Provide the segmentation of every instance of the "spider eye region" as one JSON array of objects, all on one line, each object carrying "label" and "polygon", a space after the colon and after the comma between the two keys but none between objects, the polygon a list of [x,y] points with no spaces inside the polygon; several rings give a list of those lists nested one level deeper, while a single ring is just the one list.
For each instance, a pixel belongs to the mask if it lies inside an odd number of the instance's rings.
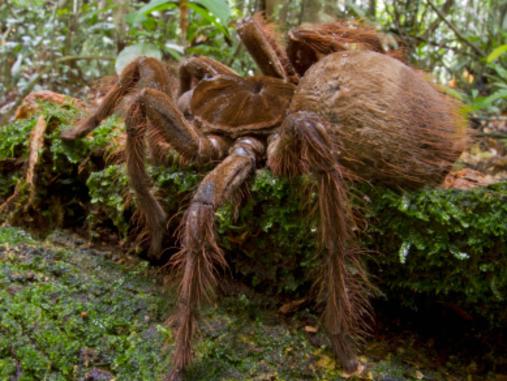
[{"label": "spider eye region", "polygon": [[252,90],[253,93],[258,94],[263,90],[263,83],[259,81],[255,81],[257,82],[254,82]]}]

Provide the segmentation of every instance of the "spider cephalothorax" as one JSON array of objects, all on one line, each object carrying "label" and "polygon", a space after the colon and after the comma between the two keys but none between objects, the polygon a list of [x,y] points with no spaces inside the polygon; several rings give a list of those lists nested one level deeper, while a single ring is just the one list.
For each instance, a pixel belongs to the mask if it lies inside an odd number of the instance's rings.
[{"label": "spider cephalothorax", "polygon": [[200,303],[212,297],[216,282],[216,268],[226,264],[222,251],[215,240],[214,213],[225,201],[232,200],[256,168],[266,165],[276,174],[288,176],[311,174],[316,180],[318,200],[321,266],[318,278],[318,301],[323,307],[323,322],[338,360],[348,372],[358,368],[354,347],[365,331],[364,321],[369,315],[368,298],[371,288],[361,262],[355,236],[354,218],[348,197],[347,184],[352,178],[379,181],[396,186],[411,187],[440,183],[466,144],[466,123],[458,111],[458,105],[440,92],[421,74],[385,52],[380,38],[374,30],[354,24],[341,23],[301,27],[290,31],[287,52],[280,47],[273,33],[259,15],[239,22],[238,33],[264,76],[242,78],[231,69],[209,58],[199,57],[190,58],[181,65],[178,99],[173,99],[170,77],[161,62],[145,56],[128,65],[96,111],[75,128],[64,133],[64,138],[71,139],[82,136],[97,126],[127,94],[133,95],[126,116],[126,156],[129,181],[136,195],[137,206],[151,237],[149,255],[160,256],[167,217],[150,190],[150,180],[144,168],[145,145],[149,146],[152,156],[161,156],[174,149],[187,163],[218,163],[197,188],[181,224],[181,250],[171,260],[181,274],[178,308],[173,320],[176,326],[176,342],[171,379],[179,379],[192,357],[191,343]]}]

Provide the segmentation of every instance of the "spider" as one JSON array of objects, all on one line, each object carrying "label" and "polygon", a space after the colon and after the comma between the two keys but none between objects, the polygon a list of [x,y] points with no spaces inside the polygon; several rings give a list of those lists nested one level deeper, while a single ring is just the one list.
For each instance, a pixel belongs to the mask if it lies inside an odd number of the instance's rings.
[{"label": "spider", "polygon": [[152,58],[142,57],[129,64],[94,113],[70,130],[64,131],[62,137],[69,140],[84,136],[109,115],[127,94],[131,98],[126,116],[126,161],[129,183],[136,196],[138,210],[143,217],[150,236],[149,255],[160,256],[167,217],[162,207],[150,190],[150,181],[144,165],[147,145],[153,157],[161,157],[169,150],[176,150],[184,161],[199,165],[217,163],[198,186],[181,223],[180,251],[170,260],[181,272],[177,311],[174,316],[176,345],[169,380],[180,380],[192,358],[192,338],[196,327],[199,306],[212,297],[217,281],[217,270],[226,265],[223,252],[217,243],[214,222],[215,211],[225,202],[232,200],[256,169],[267,165],[274,174],[291,177],[307,174],[314,178],[318,200],[321,268],[316,282],[318,286],[317,301],[323,308],[322,321],[337,359],[346,371],[351,373],[362,369],[355,352],[364,335],[371,312],[368,300],[372,289],[363,266],[356,237],[356,221],[351,209],[347,184],[358,179],[380,182],[405,189],[440,184],[466,145],[466,121],[459,111],[459,105],[430,83],[424,74],[407,66],[395,54],[384,49],[381,36],[372,28],[349,22],[302,26],[288,32],[286,50],[280,46],[273,30],[260,15],[254,15],[239,22],[237,29],[240,38],[262,72],[259,76],[241,77],[230,68],[208,57],[192,57],[182,63],[179,70],[179,93],[172,95],[173,80],[162,63]]}]

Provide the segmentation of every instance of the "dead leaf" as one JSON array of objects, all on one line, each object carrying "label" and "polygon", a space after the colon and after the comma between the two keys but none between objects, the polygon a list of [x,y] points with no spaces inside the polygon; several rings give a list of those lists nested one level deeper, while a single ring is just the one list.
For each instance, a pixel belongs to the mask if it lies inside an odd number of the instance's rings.
[{"label": "dead leaf", "polygon": [[478,187],[485,186],[492,184],[496,181],[494,177],[469,168],[465,168],[458,171],[454,171],[449,173],[446,177],[443,184],[443,188],[448,189],[460,189],[464,190]]},{"label": "dead leaf", "polygon": [[292,313],[297,310],[299,306],[306,302],[306,298],[302,298],[297,300],[291,301],[282,305],[279,309],[279,312],[285,315]]},{"label": "dead leaf", "polygon": [[318,327],[308,325],[304,327],[305,332],[309,333],[313,333],[313,334],[318,332]]}]

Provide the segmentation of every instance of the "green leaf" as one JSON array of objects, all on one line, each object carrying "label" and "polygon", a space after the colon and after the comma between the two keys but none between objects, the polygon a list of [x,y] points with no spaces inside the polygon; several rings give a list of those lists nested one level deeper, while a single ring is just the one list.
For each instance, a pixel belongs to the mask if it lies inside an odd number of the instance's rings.
[{"label": "green leaf", "polygon": [[132,25],[136,26],[140,24],[146,20],[146,16],[151,13],[156,11],[160,11],[168,9],[172,9],[177,7],[177,2],[170,0],[152,0],[152,1],[139,9],[137,12],[136,11],[131,19]]},{"label": "green leaf", "polygon": [[176,7],[176,2],[172,0],[152,0],[147,4],[139,9],[136,13],[138,14],[142,14],[144,15],[153,12]]},{"label": "green leaf", "polygon": [[227,34],[228,34],[228,30],[226,26],[222,23],[221,19],[218,18],[206,8],[199,4],[194,4],[190,3],[189,5],[189,9],[190,9],[197,13],[207,21],[211,24],[215,25],[222,33]]},{"label": "green leaf", "polygon": [[411,247],[412,245],[412,243],[408,241],[403,241],[402,245],[400,247],[398,254],[399,258],[399,262],[402,264],[405,264]]},{"label": "green leaf", "polygon": [[231,16],[231,10],[227,0],[194,0],[193,2],[201,5],[207,9],[211,13],[217,17],[221,20],[223,24],[227,24]]},{"label": "green leaf", "polygon": [[446,94],[459,100],[463,100],[464,97],[463,92],[460,91],[446,86],[441,86],[440,88],[442,92],[443,92]]},{"label": "green leaf", "polygon": [[[214,16],[213,18],[204,17],[215,23],[214,17],[220,19],[220,21],[224,26],[228,23],[231,17],[231,10],[227,0],[194,0],[191,2],[202,7],[204,7],[210,14]],[[177,2],[172,0],[153,0],[138,10],[134,19],[134,23],[139,23],[143,16],[144,16],[155,11],[159,11],[167,9],[171,9],[177,7]],[[196,7],[192,7],[191,3],[189,8],[190,8],[202,14]]]},{"label": "green leaf", "polygon": [[507,43],[496,48],[490,53],[486,59],[487,63],[491,63],[501,56],[501,55],[506,53],[507,51]]},{"label": "green leaf", "polygon": [[496,100],[503,99],[507,99],[507,89],[502,89],[497,91],[489,96],[485,97],[479,97],[475,99],[474,100],[470,105],[469,107],[469,111],[477,111],[488,107],[492,105]]},{"label": "green leaf", "polygon": [[123,49],[119,54],[116,60],[115,67],[117,74],[120,74],[123,69],[131,62],[137,58],[143,56],[153,57],[158,59],[162,59],[162,55],[160,51],[156,46],[148,44],[139,43],[139,44],[129,46]]},{"label": "green leaf", "polygon": [[169,41],[165,43],[164,47],[164,51],[171,55],[173,59],[180,60],[184,54],[184,47],[174,42]]},{"label": "green leaf", "polygon": [[491,64],[493,65],[489,65],[493,68],[500,78],[506,81],[507,81],[507,69],[503,68],[500,64]]}]

